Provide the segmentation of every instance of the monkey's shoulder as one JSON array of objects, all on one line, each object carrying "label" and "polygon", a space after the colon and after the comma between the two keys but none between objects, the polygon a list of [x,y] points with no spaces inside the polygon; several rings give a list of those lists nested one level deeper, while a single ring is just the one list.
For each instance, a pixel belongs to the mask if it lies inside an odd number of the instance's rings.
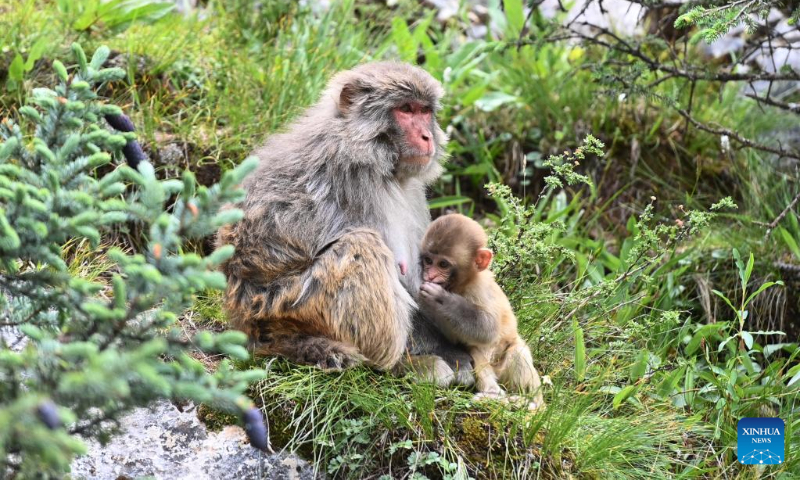
[{"label": "monkey's shoulder", "polygon": [[502,289],[497,283],[492,273],[488,269],[478,274],[473,288],[466,292],[465,298],[497,321],[501,336],[509,336],[512,332],[516,334],[517,321],[513,310],[507,296]]},{"label": "monkey's shoulder", "polygon": [[508,305],[510,307],[507,297],[504,292],[495,279],[493,273],[487,269],[478,273],[467,292],[465,292],[464,297],[477,303],[484,303],[488,302],[494,304]]}]

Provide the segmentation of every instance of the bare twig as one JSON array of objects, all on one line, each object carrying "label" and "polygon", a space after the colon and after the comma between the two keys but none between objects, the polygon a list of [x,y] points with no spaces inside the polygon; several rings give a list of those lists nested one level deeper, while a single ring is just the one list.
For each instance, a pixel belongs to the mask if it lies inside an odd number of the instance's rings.
[{"label": "bare twig", "polygon": [[800,113],[800,103],[787,103],[777,100],[776,100],[769,96],[765,97],[758,96],[757,94],[745,93],[745,97],[746,96],[755,100],[760,103],[769,105],[786,110],[793,113]]},{"label": "bare twig", "polygon": [[520,29],[519,37],[517,43],[517,48],[518,52],[522,45],[522,41],[526,32],[527,32],[526,28],[534,12],[537,8],[544,0],[534,0],[531,4],[528,12],[526,16]]},{"label": "bare twig", "polygon": [[[688,70],[666,65],[642,52],[639,45],[635,46],[621,38],[609,29],[587,22],[575,22],[574,25],[590,28],[597,31],[597,35],[589,35],[573,29],[568,29],[568,36],[573,39],[583,40],[613,50],[628,54],[644,62],[651,71],[659,71],[695,81],[738,82],[767,81],[795,81],[800,80],[800,74],[794,71],[769,73],[770,72],[746,73],[724,72],[711,73],[701,70]],[[532,39],[523,39],[522,44],[530,43],[541,40]],[[606,41],[601,37],[610,37],[614,42]]]},{"label": "bare twig", "polygon": [[[690,91],[688,102],[687,112],[690,116],[692,110],[696,83],[695,81],[690,82],[691,86]],[[688,131],[689,123],[688,117],[684,126],[683,134],[686,135]]]},{"label": "bare twig", "polygon": [[782,148],[778,148],[758,143],[746,138],[732,130],[722,127],[712,127],[697,120],[693,117],[686,110],[679,108],[675,109],[679,113],[697,128],[712,134],[720,136],[724,135],[744,146],[771,153],[784,157],[800,160],[800,152],[792,150],[786,150]]},{"label": "bare twig", "polygon": [[789,211],[793,209],[800,199],[800,192],[799,192],[790,203],[786,207],[773,221],[766,225],[767,229],[766,236],[770,236],[769,235],[774,228],[775,229],[782,219],[787,215]]}]

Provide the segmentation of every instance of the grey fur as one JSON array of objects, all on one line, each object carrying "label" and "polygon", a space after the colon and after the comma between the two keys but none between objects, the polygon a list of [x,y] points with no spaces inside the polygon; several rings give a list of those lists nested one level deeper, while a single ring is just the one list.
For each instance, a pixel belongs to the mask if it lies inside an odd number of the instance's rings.
[{"label": "grey fur", "polygon": [[420,296],[420,309],[430,319],[451,343],[464,343],[468,345],[482,345],[496,343],[498,336],[498,319],[461,296],[445,290],[439,285],[429,283],[424,286],[425,294]]},{"label": "grey fur", "polygon": [[[220,230],[219,243],[233,243],[237,252],[222,268],[230,280],[225,304],[235,326],[249,332],[258,352],[283,355],[293,360],[335,369],[357,363],[363,359],[381,368],[390,368],[399,358],[407,342],[421,282],[421,267],[418,261],[420,242],[430,219],[425,196],[426,187],[440,176],[447,137],[434,119],[431,126],[435,150],[430,161],[423,166],[402,159],[419,156],[406,141],[390,112],[407,101],[422,102],[438,112],[443,89],[425,70],[404,63],[382,62],[363,65],[334,77],[318,102],[283,132],[272,136],[255,154],[261,159],[258,169],[242,183],[248,195],[240,205],[245,218],[230,230]],[[357,272],[342,280],[336,272],[347,272],[350,265]],[[409,267],[405,275],[400,275],[400,262]],[[394,297],[392,302],[381,301],[387,294]],[[382,241],[370,238],[370,231],[376,233]]]},{"label": "grey fur", "polygon": [[[440,176],[447,137],[437,124],[434,131],[436,148],[435,158],[423,169],[411,171],[398,166],[402,149],[395,144],[380,141],[381,135],[393,130],[387,111],[406,97],[380,95],[380,90],[363,94],[344,116],[337,109],[340,93],[344,84],[392,86],[425,99],[438,109],[442,88],[425,71],[407,64],[381,62],[368,64],[335,76],[320,100],[283,133],[272,136],[266,144],[254,153],[261,159],[260,167],[242,183],[248,194],[242,207],[247,217],[261,219],[259,231],[249,232],[267,240],[265,247],[275,259],[291,265],[298,255],[307,260],[314,257],[321,248],[336,240],[347,229],[365,227],[377,229],[397,258],[408,260],[409,271],[401,280],[410,292],[416,292],[420,284],[418,257],[420,241],[430,219],[425,196],[426,187]],[[281,241],[285,237],[289,246],[299,240],[305,244],[301,252],[290,251]],[[429,85],[427,90],[415,89],[414,84]]]}]

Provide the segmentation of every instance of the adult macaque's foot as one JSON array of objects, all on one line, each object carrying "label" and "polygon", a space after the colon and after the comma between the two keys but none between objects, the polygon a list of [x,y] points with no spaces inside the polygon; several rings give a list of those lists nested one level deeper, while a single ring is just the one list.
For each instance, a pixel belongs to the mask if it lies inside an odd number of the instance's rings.
[{"label": "adult macaque's foot", "polygon": [[328,357],[321,360],[316,366],[325,371],[339,371],[356,366],[364,362],[365,358],[360,355],[341,352],[332,352]]},{"label": "adult macaque's foot", "polygon": [[314,338],[305,338],[302,344],[298,343],[302,348],[304,354],[302,358],[298,358],[299,362],[313,365],[325,371],[337,371],[356,366],[367,360],[355,347],[321,337]]}]

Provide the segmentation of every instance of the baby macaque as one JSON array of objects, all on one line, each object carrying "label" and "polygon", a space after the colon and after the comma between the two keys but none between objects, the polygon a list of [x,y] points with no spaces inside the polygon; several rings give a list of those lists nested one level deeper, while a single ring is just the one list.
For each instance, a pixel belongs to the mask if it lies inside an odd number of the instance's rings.
[{"label": "baby macaque", "polygon": [[450,341],[467,346],[473,359],[478,397],[502,397],[504,392],[499,383],[514,392],[534,395],[529,408],[534,409],[544,406],[539,375],[534,366],[530,349],[517,332],[517,321],[509,302],[488,268],[494,255],[487,247],[487,235],[477,222],[461,214],[449,214],[439,218],[429,226],[423,238],[421,252],[423,282],[419,298],[422,311]]}]

